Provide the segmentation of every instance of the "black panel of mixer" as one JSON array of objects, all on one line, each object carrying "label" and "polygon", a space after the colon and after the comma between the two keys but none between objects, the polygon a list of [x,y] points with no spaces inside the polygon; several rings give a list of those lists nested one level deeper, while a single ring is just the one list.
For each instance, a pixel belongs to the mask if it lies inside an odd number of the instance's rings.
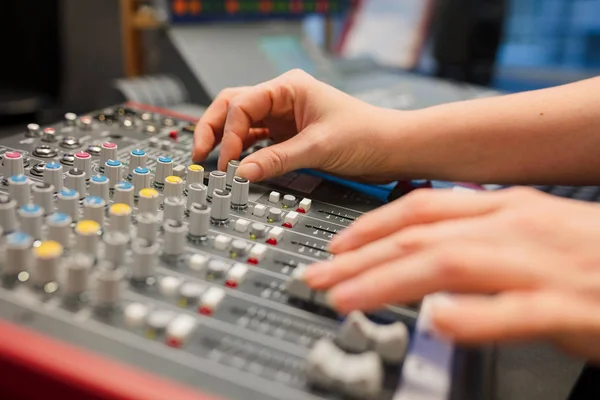
[{"label": "black panel of mixer", "polygon": [[412,398],[447,399],[455,397],[453,361],[460,350],[427,334],[418,306],[388,306],[372,314],[353,313],[344,318],[328,307],[325,293],[314,292],[304,284],[302,274],[308,264],[331,257],[327,250],[328,241],[363,213],[380,206],[380,202],[317,177],[296,172],[262,184],[252,184],[236,175],[238,161],[230,161],[226,171],[218,171],[210,163],[199,165],[190,163],[193,121],[147,110],[139,106],[119,106],[82,116],[67,114],[62,122],[44,128],[31,123],[25,133],[1,140],[2,182],[0,189],[1,260],[0,317],[225,399],[408,399]]}]

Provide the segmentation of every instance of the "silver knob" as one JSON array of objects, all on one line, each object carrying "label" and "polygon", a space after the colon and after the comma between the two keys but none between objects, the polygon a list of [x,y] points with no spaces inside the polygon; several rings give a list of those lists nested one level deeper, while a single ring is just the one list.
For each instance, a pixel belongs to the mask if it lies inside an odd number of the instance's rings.
[{"label": "silver knob", "polygon": [[149,188],[143,188],[139,193],[138,208],[140,212],[144,213],[149,212],[147,213],[157,214],[158,210],[159,193],[155,189]]},{"label": "silver knob", "polygon": [[18,209],[18,214],[22,231],[33,237],[34,239],[38,240],[42,238],[42,230],[44,210],[38,205],[32,204],[28,204]]},{"label": "silver knob", "polygon": [[214,224],[223,224],[227,222],[229,218],[230,209],[231,205],[231,193],[223,190],[216,190],[213,194],[213,198],[211,208],[211,222]]},{"label": "silver knob", "polygon": [[190,207],[189,233],[190,237],[194,238],[198,238],[207,236],[209,231],[210,215],[211,209],[205,205],[195,203]]},{"label": "silver knob", "polygon": [[64,183],[64,187],[75,190],[79,193],[80,199],[85,198],[87,194],[86,175],[84,171],[77,168],[74,168],[67,172]]},{"label": "silver knob", "polygon": [[221,171],[211,171],[209,175],[209,179],[207,197],[208,201],[212,201],[213,193],[217,190],[226,190],[226,173]]},{"label": "silver knob", "polygon": [[233,180],[237,172],[237,170],[240,164],[240,162],[236,160],[230,160],[227,165],[226,176],[227,174],[226,185],[230,189],[233,183]]},{"label": "silver knob", "polygon": [[0,195],[0,225],[4,233],[8,233],[12,232],[16,230],[18,226],[17,211],[17,202],[9,197],[4,195]]},{"label": "silver knob", "polygon": [[44,210],[47,215],[52,213],[54,209],[54,187],[47,183],[41,182],[33,184],[32,188],[33,196],[33,203],[41,206]]},{"label": "silver knob", "polygon": [[57,198],[57,208],[59,212],[69,215],[73,221],[77,221],[79,218],[79,193],[72,189],[63,189],[58,193]]},{"label": "silver knob", "polygon": [[18,175],[8,178],[9,190],[10,197],[16,200],[18,206],[20,207],[30,203],[31,193],[31,186],[32,182],[29,178],[24,175]]},{"label": "silver knob", "polygon": [[83,219],[97,222],[100,226],[102,230],[104,226],[104,221],[106,206],[106,202],[101,197],[93,196],[89,196],[84,199],[83,204]]},{"label": "silver knob", "polygon": [[183,223],[171,220],[167,220],[164,224],[163,228],[164,232],[164,244],[163,253],[168,256],[177,256],[183,254],[185,248],[187,231],[187,227]]},{"label": "silver knob", "polygon": [[282,204],[283,208],[290,208],[294,207],[296,203],[296,199],[295,196],[291,195],[285,195],[283,198]]},{"label": "silver knob", "polygon": [[44,168],[44,173],[43,180],[47,183],[53,185],[56,191],[59,192],[63,189],[63,167],[59,162],[53,161],[46,164]]},{"label": "silver knob", "polygon": [[75,153],[74,160],[74,168],[81,170],[85,173],[85,179],[88,180],[90,179],[92,174],[91,165],[92,156],[88,153],[84,151],[79,152]]},{"label": "silver knob", "polygon": [[168,197],[164,199],[163,208],[164,206],[164,218],[165,220],[169,219],[180,222],[183,220],[186,202],[180,197]]},{"label": "silver knob", "polygon": [[160,224],[160,220],[158,216],[152,213],[138,213],[136,217],[137,227],[137,237],[144,239],[150,243],[156,243],[157,234]]},{"label": "silver knob", "polygon": [[194,183],[188,186],[187,199],[187,209],[189,210],[194,203],[205,205],[207,204],[206,195],[207,197],[207,188],[204,184],[200,183]]},{"label": "silver knob", "polygon": [[123,181],[115,185],[113,199],[115,203],[127,204],[128,206],[133,207],[134,203],[134,187],[131,183]]},{"label": "silver knob", "polygon": [[45,142],[52,142],[56,141],[56,131],[53,127],[48,127],[43,130],[42,138],[41,140]]},{"label": "silver knob", "polygon": [[282,212],[281,209],[275,208],[270,208],[268,212],[268,221],[272,223],[272,222],[276,222],[280,221],[282,216]]},{"label": "silver knob", "polygon": [[80,128],[83,130],[91,130],[93,121],[91,117],[87,116],[82,116],[80,119]]},{"label": "silver knob", "polygon": [[181,177],[175,176],[169,176],[165,179],[164,188],[164,192],[163,190],[164,197],[175,197],[180,198],[183,194],[183,181]]},{"label": "silver knob", "polygon": [[46,220],[46,224],[48,228],[48,237],[55,241],[59,243],[65,248],[70,248],[70,236],[72,219],[69,215],[62,213],[52,213]]},{"label": "silver knob", "polygon": [[34,123],[27,124],[27,128],[26,137],[33,138],[37,138],[41,136],[41,129],[39,125]]},{"label": "silver knob", "polygon": [[266,226],[263,224],[257,223],[253,223],[251,226],[250,234],[255,237],[257,238],[261,238],[265,236],[266,232]]},{"label": "silver knob", "polygon": [[158,243],[152,243],[144,239],[138,238],[132,242],[133,263],[131,268],[132,278],[135,281],[139,281],[143,282],[154,275],[156,266],[156,262],[160,247]]},{"label": "silver knob", "polygon": [[64,115],[65,123],[68,126],[75,126],[77,123],[77,116],[75,113],[69,112]]},{"label": "silver knob", "polygon": [[193,184],[204,184],[204,169],[201,165],[194,164],[187,167],[186,185],[189,190],[189,186]]},{"label": "silver knob", "polygon": [[238,177],[234,177],[231,192],[232,196],[231,203],[232,208],[240,210],[247,208],[248,202],[250,183],[247,178]]}]

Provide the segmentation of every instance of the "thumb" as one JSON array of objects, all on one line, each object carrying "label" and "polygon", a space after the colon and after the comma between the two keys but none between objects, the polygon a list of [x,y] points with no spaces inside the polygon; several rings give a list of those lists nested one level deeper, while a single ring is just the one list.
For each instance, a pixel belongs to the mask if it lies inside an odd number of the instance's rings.
[{"label": "thumb", "polygon": [[312,135],[306,129],[305,131],[281,143],[266,147],[252,154],[241,162],[236,174],[253,182],[260,181],[276,177],[301,168],[312,168],[317,166],[317,163],[320,158],[319,151],[316,147],[316,141],[312,138],[316,135]]}]

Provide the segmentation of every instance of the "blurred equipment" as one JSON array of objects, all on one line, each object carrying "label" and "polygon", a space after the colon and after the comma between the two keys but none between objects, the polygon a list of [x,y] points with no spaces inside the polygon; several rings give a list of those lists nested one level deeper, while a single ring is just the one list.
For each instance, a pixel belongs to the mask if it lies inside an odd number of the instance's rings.
[{"label": "blurred equipment", "polygon": [[58,100],[61,81],[60,68],[61,51],[59,41],[59,0],[51,0],[35,2],[35,7],[31,2],[19,0],[2,0],[0,4],[0,36],[2,40],[2,61],[0,65],[0,117],[13,116],[34,115],[56,104]]},{"label": "blurred equipment", "polygon": [[216,171],[214,164],[193,165],[189,161],[195,118],[146,105],[129,103],[82,115],[66,114],[63,120],[50,126],[28,125],[26,132],[0,140],[3,185],[0,189],[0,320],[0,368],[5,375],[0,381],[0,393],[11,399],[40,399],[50,393],[56,398],[207,400],[211,398],[249,400],[332,400],[344,398],[359,400],[491,400],[493,352],[486,348],[464,349],[430,334],[430,298],[414,305],[387,305],[376,311],[340,316],[329,306],[325,293],[310,289],[302,278],[307,265],[330,258],[327,248],[330,239],[362,214],[383,204],[381,200],[299,171],[258,185],[236,176],[238,161],[230,161],[225,172]]},{"label": "blurred equipment", "polygon": [[433,25],[433,51],[435,60],[437,64],[437,77],[478,85],[489,85],[494,76],[498,50],[502,39],[506,13],[506,0],[437,0]]}]

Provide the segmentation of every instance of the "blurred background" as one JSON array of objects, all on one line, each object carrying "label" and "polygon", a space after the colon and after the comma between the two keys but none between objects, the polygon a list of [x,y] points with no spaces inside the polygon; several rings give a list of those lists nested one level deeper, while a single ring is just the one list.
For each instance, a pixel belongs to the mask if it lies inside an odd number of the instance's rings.
[{"label": "blurred background", "polygon": [[49,0],[41,1],[3,0],[0,4],[0,33],[3,45],[3,61],[0,66],[0,124],[7,126],[34,120],[42,123],[54,120],[67,111],[83,113],[125,100],[137,101],[173,108],[197,115],[223,87],[258,83],[293,68],[301,68],[351,94],[382,106],[409,109],[468,98],[551,86],[592,76],[600,69],[600,0],[185,0]]}]

